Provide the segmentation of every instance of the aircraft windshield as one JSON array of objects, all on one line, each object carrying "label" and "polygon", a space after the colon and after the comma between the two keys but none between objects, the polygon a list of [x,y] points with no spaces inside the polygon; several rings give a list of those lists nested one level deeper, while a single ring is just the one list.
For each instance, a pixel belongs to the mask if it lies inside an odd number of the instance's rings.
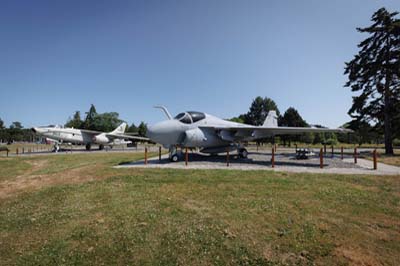
[{"label": "aircraft windshield", "polygon": [[176,115],[174,119],[178,120],[183,123],[189,124],[194,123],[201,120],[205,118],[205,114],[200,112],[190,111],[191,112],[179,113],[177,116]]},{"label": "aircraft windshield", "polygon": [[189,111],[191,112],[188,112],[191,117],[193,122],[196,122],[201,120],[205,118],[205,114],[200,112],[193,111]]}]

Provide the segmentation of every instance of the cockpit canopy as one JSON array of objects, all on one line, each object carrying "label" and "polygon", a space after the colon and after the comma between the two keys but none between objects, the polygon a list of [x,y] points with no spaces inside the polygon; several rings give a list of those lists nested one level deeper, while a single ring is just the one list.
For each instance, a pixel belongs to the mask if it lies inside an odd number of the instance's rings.
[{"label": "cockpit canopy", "polygon": [[205,118],[205,114],[201,112],[191,111],[187,112],[180,113],[177,115],[173,118],[183,123],[188,124],[194,123],[199,121]]}]

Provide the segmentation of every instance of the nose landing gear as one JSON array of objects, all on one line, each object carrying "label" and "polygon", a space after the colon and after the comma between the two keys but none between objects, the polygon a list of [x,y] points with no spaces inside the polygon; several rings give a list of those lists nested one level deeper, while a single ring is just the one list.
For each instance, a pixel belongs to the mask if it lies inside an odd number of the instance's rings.
[{"label": "nose landing gear", "polygon": [[247,149],[243,148],[239,148],[238,150],[238,154],[240,158],[246,158],[248,157],[248,153]]},{"label": "nose landing gear", "polygon": [[171,162],[175,162],[179,161],[180,157],[181,157],[181,153],[179,152],[178,151],[177,147],[174,146],[169,148],[169,158]]}]

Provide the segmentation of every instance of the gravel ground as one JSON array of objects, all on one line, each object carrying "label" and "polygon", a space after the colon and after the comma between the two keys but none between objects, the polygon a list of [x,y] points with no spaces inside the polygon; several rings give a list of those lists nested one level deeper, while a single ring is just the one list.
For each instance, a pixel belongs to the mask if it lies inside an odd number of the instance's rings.
[{"label": "gravel ground", "polygon": [[400,175],[400,167],[391,166],[380,163],[378,165],[378,170],[373,170],[373,162],[359,158],[357,164],[354,164],[354,159],[348,156],[341,160],[340,156],[336,155],[332,158],[330,154],[325,155],[323,169],[320,168],[319,156],[313,156],[306,160],[296,160],[294,153],[285,152],[275,154],[275,167],[272,169],[271,158],[271,153],[259,152],[250,152],[248,158],[244,159],[240,159],[235,155],[231,155],[229,159],[229,166],[227,166],[226,155],[211,156],[194,153],[189,154],[188,166],[185,166],[184,157],[178,162],[170,162],[167,155],[162,156],[161,162],[157,157],[147,159],[149,164],[145,165],[143,160],[126,164],[116,166],[117,168],[140,167],[184,169],[221,169],[244,170],[268,170],[292,172],[326,173],[349,174],[363,174],[386,175]]}]

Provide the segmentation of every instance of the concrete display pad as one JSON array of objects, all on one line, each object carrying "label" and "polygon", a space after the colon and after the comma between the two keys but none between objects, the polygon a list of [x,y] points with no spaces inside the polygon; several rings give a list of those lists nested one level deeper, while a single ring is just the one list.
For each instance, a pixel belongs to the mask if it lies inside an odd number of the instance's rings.
[{"label": "concrete display pad", "polygon": [[195,153],[188,153],[188,165],[185,164],[185,158],[184,154],[179,162],[170,162],[167,155],[163,155],[160,161],[158,156],[149,158],[146,165],[144,160],[118,165],[116,168],[155,168],[178,169],[219,169],[242,170],[267,170],[291,172],[325,173],[348,174],[394,175],[400,175],[400,167],[378,163],[378,170],[373,170],[373,162],[365,159],[358,158],[357,164],[354,164],[354,159],[348,155],[342,160],[337,154],[333,158],[329,153],[324,157],[323,169],[320,168],[319,156],[313,156],[305,160],[297,160],[294,153],[280,153],[275,155],[275,167],[272,168],[271,160],[272,156],[271,153],[259,152],[251,152],[246,159],[237,158],[236,154],[229,156],[229,166],[227,166],[226,155],[222,154],[216,156],[212,156]]}]

